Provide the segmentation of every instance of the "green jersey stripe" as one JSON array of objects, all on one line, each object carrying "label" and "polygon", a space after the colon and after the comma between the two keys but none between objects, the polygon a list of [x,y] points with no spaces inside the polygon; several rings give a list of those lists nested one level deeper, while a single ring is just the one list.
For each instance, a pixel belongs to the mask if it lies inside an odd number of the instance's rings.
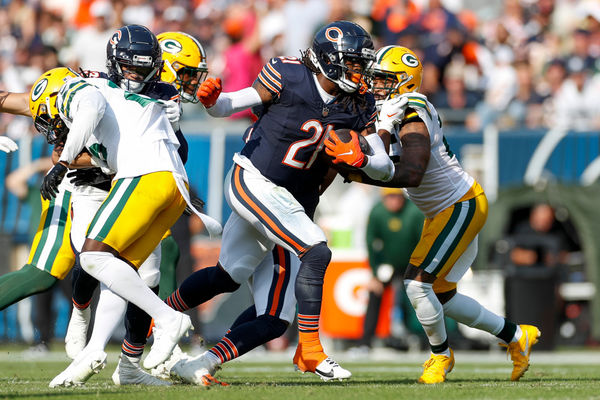
[{"label": "green jersey stripe", "polygon": [[70,202],[70,192],[65,192],[61,205],[61,209],[57,232],[56,235],[56,239],[50,251],[47,264],[44,268],[47,272],[51,272],[52,267],[59,250],[63,244],[63,238],[65,231],[67,221]]},{"label": "green jersey stripe", "polygon": [[131,180],[127,185],[125,191],[119,199],[117,204],[116,204],[105,222],[99,232],[94,238],[94,240],[103,241],[106,237],[112,228],[122,211],[134,190],[140,181],[141,177],[136,177]]},{"label": "green jersey stripe", "polygon": [[115,183],[110,192],[108,196],[104,201],[96,213],[89,226],[86,232],[86,237],[94,229],[95,225],[103,212],[113,198],[116,194],[123,181],[122,179],[118,179]]},{"label": "green jersey stripe", "polygon": [[36,247],[36,250],[30,264],[36,267],[46,242],[50,228],[52,220],[52,216],[54,209],[56,199],[52,198],[46,211],[46,214],[42,213],[42,218],[44,218],[44,223],[41,237]]},{"label": "green jersey stripe", "polygon": [[453,207],[453,211],[448,221],[441,232],[436,239],[433,244],[422,265],[427,269],[432,262],[442,246],[452,231],[460,215],[461,211],[461,206],[460,208],[456,203]]},{"label": "green jersey stripe", "polygon": [[453,251],[457,246],[459,242],[463,236],[468,227],[472,221],[476,208],[476,203],[475,198],[468,200],[468,207],[467,214],[460,228],[458,233],[449,247],[447,251],[441,259],[437,267],[433,272],[433,274],[437,274],[442,268],[448,260]]},{"label": "green jersey stripe", "polygon": [[[82,89],[83,88],[90,86],[92,86],[84,82],[83,81],[81,85],[74,88],[68,93],[67,92],[68,99],[64,111],[63,109],[63,114],[69,118],[71,118],[69,114],[70,114],[70,106],[72,101],[75,96],[75,93]],[[64,105],[64,100],[63,102],[63,107]]]}]

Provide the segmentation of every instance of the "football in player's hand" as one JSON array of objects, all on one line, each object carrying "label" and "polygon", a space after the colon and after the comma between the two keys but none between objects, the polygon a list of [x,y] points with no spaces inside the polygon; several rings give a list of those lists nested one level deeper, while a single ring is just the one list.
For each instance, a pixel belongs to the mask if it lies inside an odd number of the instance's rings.
[{"label": "football in player's hand", "polygon": [[[334,164],[332,161],[334,157],[327,155],[324,148],[321,155],[331,166],[339,171],[344,171],[355,170],[358,169],[347,164],[343,163]],[[334,130],[339,139],[344,143],[347,143],[351,141],[351,129],[344,128],[340,128]],[[366,155],[372,154],[370,146],[365,137],[360,134],[361,133],[356,132],[359,140],[359,144],[362,152]],[[328,133],[325,139],[328,139],[329,135]]]}]

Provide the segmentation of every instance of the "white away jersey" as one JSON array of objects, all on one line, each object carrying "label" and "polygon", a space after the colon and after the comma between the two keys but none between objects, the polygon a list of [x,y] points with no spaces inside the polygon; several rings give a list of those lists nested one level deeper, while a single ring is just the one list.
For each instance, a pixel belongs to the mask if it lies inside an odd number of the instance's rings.
[{"label": "white away jersey", "polygon": [[[408,93],[403,95],[409,97],[408,107],[416,112],[420,118],[426,125],[430,137],[431,151],[429,162],[421,183],[418,187],[405,188],[407,195],[427,217],[432,217],[444,209],[455,203],[464,196],[474,183],[474,178],[464,171],[454,154],[450,149],[442,133],[441,122],[437,111],[431,103],[420,97],[412,96]],[[398,131],[395,131],[396,141],[392,146],[390,154],[397,153],[401,150],[401,144],[398,135]],[[414,117],[415,113],[409,111],[403,119]],[[400,147],[393,149],[394,145]]]},{"label": "white away jersey", "polygon": [[[109,80],[98,78],[73,78],[63,85],[57,97],[57,107],[61,117],[70,128],[63,154],[77,154],[81,149],[76,148],[83,144],[99,164],[103,164],[116,173],[115,179],[138,176],[159,171],[171,171],[179,174],[187,181],[185,170],[177,151],[179,143],[161,106],[154,100],[148,97],[124,91]],[[87,121],[97,117],[98,109],[103,107],[105,111],[95,126]],[[95,92],[99,92],[105,101],[99,101]],[[74,120],[75,112],[82,116]]]}]

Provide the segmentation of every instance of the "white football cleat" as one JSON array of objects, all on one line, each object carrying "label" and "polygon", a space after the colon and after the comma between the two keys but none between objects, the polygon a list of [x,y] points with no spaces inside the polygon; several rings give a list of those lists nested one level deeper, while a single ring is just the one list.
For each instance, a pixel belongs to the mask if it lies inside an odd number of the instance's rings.
[{"label": "white football cleat", "polygon": [[121,353],[117,367],[112,375],[112,379],[115,385],[127,385],[138,384],[152,386],[170,386],[172,383],[155,377],[141,369],[139,365],[140,358],[129,357]]},{"label": "white football cleat", "polygon": [[172,322],[164,324],[159,324],[159,321],[155,320],[155,325],[153,329],[154,342],[149,353],[144,360],[143,364],[144,368],[149,369],[154,368],[169,358],[181,337],[187,336],[189,329],[194,330],[189,316],[180,312],[176,312],[177,316]]},{"label": "white football cleat", "polygon": [[82,357],[78,360],[73,361],[65,370],[58,375],[50,382],[49,387],[53,388],[62,386],[66,387],[83,385],[91,376],[100,372],[106,365],[107,354],[103,351],[99,350],[90,353]]},{"label": "white football cleat", "polygon": [[66,333],[65,338],[65,348],[68,358],[75,359],[80,352],[84,349],[86,345],[88,328],[91,317],[91,311],[90,307],[81,310],[73,306],[73,309]]},{"label": "white football cleat", "polygon": [[184,360],[186,360],[191,357],[186,353],[182,351],[180,347],[176,345],[172,353],[170,358],[156,367],[150,370],[150,374],[158,378],[165,379],[169,379],[171,376],[171,371],[174,365],[178,362]]},{"label": "white football cleat", "polygon": [[171,371],[171,375],[181,379],[185,382],[207,387],[213,385],[229,386],[227,383],[219,381],[213,377],[214,373],[221,367],[214,365],[207,356],[208,352],[206,352],[198,356],[179,361],[172,366]]},{"label": "white football cleat", "polygon": [[316,367],[315,372],[322,380],[327,381],[337,379],[341,381],[349,378],[352,376],[351,372],[341,367],[338,363],[328,357],[324,360]]},{"label": "white football cleat", "polygon": [[207,386],[202,378],[204,375],[214,375],[216,369],[206,356],[206,352],[201,355],[176,362],[171,369],[171,374],[180,378],[186,382],[198,385]]}]

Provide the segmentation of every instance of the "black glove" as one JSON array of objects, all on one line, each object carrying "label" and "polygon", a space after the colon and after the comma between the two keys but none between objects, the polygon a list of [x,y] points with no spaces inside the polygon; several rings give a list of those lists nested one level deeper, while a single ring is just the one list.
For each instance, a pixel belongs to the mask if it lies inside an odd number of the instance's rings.
[{"label": "black glove", "polygon": [[[195,208],[199,211],[203,211],[203,210],[205,203],[203,200],[197,197],[191,197],[190,201],[194,207]],[[188,204],[184,210],[184,214],[188,216],[194,214],[192,210]]]},{"label": "black glove", "polygon": [[101,168],[95,167],[93,168],[83,168],[74,170],[68,173],[66,176],[71,179],[71,183],[76,186],[92,186],[102,190],[109,191],[111,187],[111,182],[112,180],[110,176],[102,172]]},{"label": "black glove", "polygon": [[62,181],[68,169],[62,163],[58,163],[54,165],[54,166],[44,178],[40,190],[43,199],[48,200],[55,197],[58,192],[58,186]]}]

